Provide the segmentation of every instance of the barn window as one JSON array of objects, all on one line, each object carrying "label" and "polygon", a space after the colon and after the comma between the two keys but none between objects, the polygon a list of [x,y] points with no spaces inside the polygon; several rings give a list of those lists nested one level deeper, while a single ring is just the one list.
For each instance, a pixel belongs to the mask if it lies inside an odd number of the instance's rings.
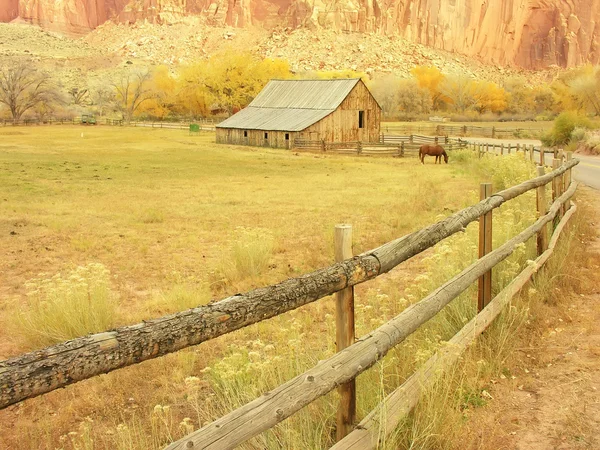
[{"label": "barn window", "polygon": [[364,127],[364,111],[359,111],[358,122],[359,120],[359,126],[358,124],[359,129],[365,128]]},{"label": "barn window", "polygon": [[268,134],[266,131],[264,134],[264,138],[265,140],[268,139]]},{"label": "barn window", "polygon": [[285,140],[288,141],[289,139],[289,133],[285,133]]},{"label": "barn window", "polygon": [[245,138],[248,137],[248,131],[246,130],[244,130],[244,136]]}]

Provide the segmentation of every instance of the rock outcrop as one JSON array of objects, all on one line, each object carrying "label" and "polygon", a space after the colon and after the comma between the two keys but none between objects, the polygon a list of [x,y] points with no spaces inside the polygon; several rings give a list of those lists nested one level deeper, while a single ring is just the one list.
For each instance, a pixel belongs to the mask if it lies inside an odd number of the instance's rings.
[{"label": "rock outcrop", "polygon": [[13,20],[18,17],[19,5],[19,0],[7,0],[3,1],[0,1],[0,22],[9,22]]},{"label": "rock outcrop", "polygon": [[9,21],[17,17],[44,27],[73,32],[90,31],[108,19],[123,23],[131,23],[143,20],[155,23],[170,23],[178,21],[188,15],[205,17],[207,25],[226,25],[234,27],[258,26],[265,28],[303,27],[332,29],[347,32],[374,33],[392,36],[399,35],[413,42],[481,58],[485,61],[503,65],[514,65],[535,69],[554,65],[570,67],[587,62],[598,63],[600,59],[600,0],[64,0],[60,2],[49,0],[0,0],[0,21]]}]

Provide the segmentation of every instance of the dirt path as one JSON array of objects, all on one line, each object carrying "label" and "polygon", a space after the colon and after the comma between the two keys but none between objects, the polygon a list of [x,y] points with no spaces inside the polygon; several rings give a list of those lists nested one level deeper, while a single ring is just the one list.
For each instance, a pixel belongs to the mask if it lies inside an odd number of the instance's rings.
[{"label": "dirt path", "polygon": [[593,213],[587,216],[594,226],[597,235],[584,245],[586,249],[576,264],[582,266],[575,271],[580,280],[575,283],[575,292],[565,293],[556,288],[556,306],[550,308],[550,314],[542,319],[543,329],[541,335],[526,346],[518,349],[519,353],[511,367],[511,374],[495,381],[490,393],[495,399],[473,416],[470,425],[469,447],[473,449],[541,450],[600,449],[600,193],[583,187],[578,203],[589,203],[582,208]]}]

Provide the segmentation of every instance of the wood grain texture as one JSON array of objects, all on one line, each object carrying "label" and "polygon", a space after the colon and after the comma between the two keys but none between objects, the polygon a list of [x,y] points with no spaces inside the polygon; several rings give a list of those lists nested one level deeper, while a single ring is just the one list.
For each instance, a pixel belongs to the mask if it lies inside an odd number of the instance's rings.
[{"label": "wood grain texture", "polygon": [[392,349],[464,291],[484,273],[512,254],[518,245],[527,241],[556,216],[562,203],[569,200],[575,192],[577,186],[574,182],[569,190],[553,204],[547,215],[539,219],[532,225],[497,249],[480,259],[419,302],[410,306],[400,314],[351,346],[329,358],[319,362],[316,366],[291,380],[182,439],[166,447],[167,450],[179,450],[187,448],[221,450],[232,449],[251,438],[271,428],[318,398],[328,393],[336,387],[353,379],[380,360]]},{"label": "wood grain texture", "polygon": [[[481,258],[492,251],[492,210],[479,218],[479,250],[478,257]],[[485,306],[491,301],[492,276],[492,269],[482,275],[478,281],[478,311],[482,311]],[[480,200],[484,200],[488,198],[492,195],[492,183],[482,183],[480,186]]]},{"label": "wood grain texture", "polygon": [[[545,215],[547,211],[546,186],[539,186],[536,191],[536,200],[537,214],[539,218]],[[546,250],[548,241],[548,236],[547,232],[548,228],[547,226],[541,229],[537,236],[537,254],[540,255]],[[539,177],[545,174],[545,169],[541,166],[537,166],[537,173]]]},{"label": "wood grain texture", "polygon": [[[339,352],[355,343],[354,298],[354,287],[349,287],[335,293],[336,305],[336,351]],[[339,441],[350,432],[354,425],[356,414],[356,384],[354,379],[338,387],[340,398],[337,412],[336,429],[336,437]],[[335,262],[341,262],[353,256],[352,243],[352,225],[336,225],[334,235]]]}]

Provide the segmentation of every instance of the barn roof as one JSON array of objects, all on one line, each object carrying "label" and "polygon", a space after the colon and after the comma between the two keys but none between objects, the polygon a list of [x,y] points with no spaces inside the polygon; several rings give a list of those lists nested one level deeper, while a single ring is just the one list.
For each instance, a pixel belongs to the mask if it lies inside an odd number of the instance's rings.
[{"label": "barn roof", "polygon": [[216,126],[221,128],[252,129],[274,131],[301,131],[335,111],[361,79],[337,79],[335,80],[271,80],[250,104],[249,106]]}]

